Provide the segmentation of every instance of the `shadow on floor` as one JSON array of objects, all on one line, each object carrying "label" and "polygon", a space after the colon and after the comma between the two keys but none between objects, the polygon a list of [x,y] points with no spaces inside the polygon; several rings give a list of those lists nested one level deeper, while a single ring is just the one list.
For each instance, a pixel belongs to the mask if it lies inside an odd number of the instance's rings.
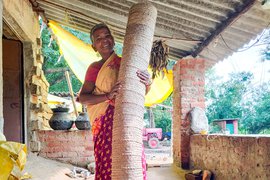
[{"label": "shadow on floor", "polygon": [[[70,180],[74,179],[65,174],[70,173],[74,166],[56,161],[48,159],[43,158],[35,155],[35,154],[30,153],[27,158],[27,163],[25,167],[24,172],[27,172],[32,175],[32,179],[30,180]],[[149,168],[147,172],[148,180],[179,180],[183,179],[184,180],[184,176],[185,172],[179,168],[178,168],[173,165],[169,166],[159,167],[153,167]],[[93,174],[88,180],[94,180]],[[76,179],[80,179],[82,178],[78,178]]]}]

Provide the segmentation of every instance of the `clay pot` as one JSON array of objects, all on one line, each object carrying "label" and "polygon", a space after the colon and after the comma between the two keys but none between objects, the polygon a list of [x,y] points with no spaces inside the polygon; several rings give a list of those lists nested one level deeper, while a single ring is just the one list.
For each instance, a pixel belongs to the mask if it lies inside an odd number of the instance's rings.
[{"label": "clay pot", "polygon": [[72,126],[74,122],[69,112],[68,114],[69,108],[65,108],[57,107],[59,108],[54,108],[52,109],[53,113],[53,115],[49,121],[49,124],[52,129],[57,130],[67,130],[71,129]]},{"label": "clay pot", "polygon": [[80,113],[75,122],[75,124],[77,128],[77,129],[82,130],[90,130],[91,128],[90,122],[88,117],[87,113],[83,112],[81,113]]}]

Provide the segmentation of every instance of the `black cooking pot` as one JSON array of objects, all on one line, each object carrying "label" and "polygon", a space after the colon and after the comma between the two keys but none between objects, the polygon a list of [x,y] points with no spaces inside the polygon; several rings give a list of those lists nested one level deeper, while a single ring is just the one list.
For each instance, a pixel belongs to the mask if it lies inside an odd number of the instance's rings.
[{"label": "black cooking pot", "polygon": [[71,129],[72,126],[74,122],[72,117],[70,113],[68,113],[69,109],[70,108],[66,108],[58,107],[52,109],[53,113],[53,116],[50,118],[49,123],[50,127],[55,130],[67,130]]}]

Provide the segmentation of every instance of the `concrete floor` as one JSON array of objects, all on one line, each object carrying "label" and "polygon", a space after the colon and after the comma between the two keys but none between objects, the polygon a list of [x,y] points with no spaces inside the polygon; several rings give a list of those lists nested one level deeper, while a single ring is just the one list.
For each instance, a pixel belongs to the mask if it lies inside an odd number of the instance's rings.
[{"label": "concrete floor", "polygon": [[[35,156],[34,154],[29,154],[27,159],[27,163],[25,167],[24,172],[26,172],[32,175],[32,179],[30,180],[68,180],[75,179],[65,175],[69,173],[70,173],[74,166],[67,164]],[[182,179],[184,180],[184,174],[185,172],[173,166],[168,166],[164,167],[154,167],[148,168],[147,174],[148,176],[148,180],[178,180]],[[94,176],[93,175],[87,180],[94,180]],[[78,179],[84,179],[82,178],[75,178]]]},{"label": "concrete floor", "polygon": [[30,153],[27,158],[27,162],[24,171],[25,172],[29,173],[32,177],[31,180],[71,180],[71,178],[66,175],[66,173],[70,173],[73,168],[73,166],[69,164],[62,163],[55,161],[36,156]]},{"label": "concrete floor", "polygon": [[185,180],[184,175],[185,175],[185,171],[184,171],[179,168],[173,167],[174,166],[171,166],[167,167],[157,167],[149,168],[147,172],[148,178],[148,180]]}]

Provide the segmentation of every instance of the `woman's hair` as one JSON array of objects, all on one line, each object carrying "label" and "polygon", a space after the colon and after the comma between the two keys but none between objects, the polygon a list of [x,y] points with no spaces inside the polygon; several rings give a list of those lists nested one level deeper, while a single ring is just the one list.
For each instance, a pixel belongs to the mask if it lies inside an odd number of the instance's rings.
[{"label": "woman's hair", "polygon": [[90,38],[93,43],[93,35],[95,31],[103,28],[107,28],[110,34],[111,34],[111,32],[108,26],[104,23],[101,23],[94,25],[91,30],[90,33]]}]

